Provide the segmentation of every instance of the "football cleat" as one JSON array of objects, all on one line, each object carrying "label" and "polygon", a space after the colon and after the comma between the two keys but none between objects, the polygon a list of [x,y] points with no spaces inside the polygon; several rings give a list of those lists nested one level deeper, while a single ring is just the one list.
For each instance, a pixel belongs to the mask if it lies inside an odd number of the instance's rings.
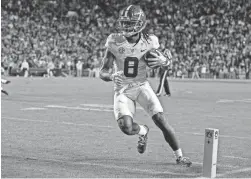
[{"label": "football cleat", "polygon": [[171,97],[171,94],[164,94],[164,96]]},{"label": "football cleat", "polygon": [[147,144],[147,141],[148,137],[147,136],[149,132],[149,130],[148,126],[144,125],[144,126],[147,130],[147,133],[146,134],[139,137],[138,146],[137,145],[138,152],[142,154],[143,153],[145,152]]},{"label": "football cleat", "polygon": [[161,97],[161,93],[156,93],[157,98],[158,97]]},{"label": "football cleat", "polygon": [[193,164],[192,163],[189,158],[185,157],[181,157],[181,155],[176,161],[177,164],[183,166],[189,167]]}]

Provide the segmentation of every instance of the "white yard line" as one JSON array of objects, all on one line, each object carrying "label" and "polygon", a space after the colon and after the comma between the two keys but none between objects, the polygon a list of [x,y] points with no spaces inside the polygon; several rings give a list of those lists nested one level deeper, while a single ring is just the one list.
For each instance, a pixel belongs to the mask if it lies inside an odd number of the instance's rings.
[{"label": "white yard line", "polygon": [[177,172],[176,174],[176,172],[172,172],[167,170],[163,171],[164,172],[154,170],[146,169],[141,169],[133,167],[134,168],[130,167],[114,165],[104,164],[96,163],[80,162],[78,163],[82,165],[96,166],[104,168],[113,169],[111,170],[117,169],[122,170],[126,170],[130,172],[134,171],[135,172],[151,174],[156,175],[168,175],[166,174],[177,176],[187,176],[194,177],[198,176],[198,174],[184,173]]},{"label": "white yard line", "polygon": [[[114,106],[110,104],[80,104],[81,106],[88,107],[102,108],[106,108],[113,109]],[[139,106],[137,106],[136,109],[144,110],[143,109],[143,108]]]},{"label": "white yard line", "polygon": [[239,136],[225,135],[221,135],[219,136],[225,138],[229,138],[242,139],[251,140],[251,137],[246,136],[248,137]]},{"label": "white yard line", "polygon": [[[217,162],[217,166],[226,168],[230,168],[234,169],[235,168],[240,168],[238,166],[228,165],[218,164]],[[200,162],[193,162],[193,164],[202,165],[204,164]],[[189,152],[188,151],[188,153],[189,153]]]},{"label": "white yard line", "polygon": [[[251,137],[236,136],[225,135],[221,135],[220,133],[220,137],[226,138],[230,138],[241,139],[251,140]],[[194,135],[203,136],[206,134],[202,133],[190,132],[176,132],[179,133],[191,134]]]},{"label": "white yard line", "polygon": [[[70,107],[58,105],[48,105],[44,107],[51,108],[67,109],[80,110],[92,111],[107,112],[113,112],[113,110],[106,109],[90,108],[74,107]],[[251,140],[251,137],[236,136],[224,135],[220,135],[220,137],[228,138],[243,139],[247,140]],[[204,136],[204,133],[188,132],[178,132],[176,133],[186,134],[190,134],[200,136]],[[69,124],[72,125],[89,126],[95,126],[99,127],[99,125],[83,124],[78,124],[73,123]],[[19,120],[33,121],[42,122],[38,120],[22,119],[20,118],[21,119]],[[107,129],[108,128],[112,128],[112,126],[107,126]],[[158,130],[150,130],[153,131],[160,131]],[[5,118],[7,117],[3,117],[1,118]],[[19,118],[15,118],[15,119],[19,119]],[[106,127],[106,126],[102,126],[102,127]],[[63,122],[62,124],[64,124]]]},{"label": "white yard line", "polygon": [[106,109],[100,108],[96,108],[90,107],[92,108],[78,107],[72,107],[57,105],[48,105],[44,107],[51,108],[68,109],[79,110],[92,111],[107,112],[113,112],[113,109]]},{"label": "white yard line", "polygon": [[23,118],[10,117],[2,116],[2,119],[14,120],[21,121],[35,122],[48,123],[54,123],[66,125],[82,126],[100,127],[101,128],[114,128],[114,127],[107,125],[105,126],[101,125],[87,124],[83,124],[68,122],[63,121],[61,122],[57,122],[42,120],[35,120]]},{"label": "white yard line", "polygon": [[[13,120],[22,121],[33,122],[50,123],[55,123],[65,125],[82,126],[94,127],[99,128],[111,128],[115,129],[115,127],[107,125],[101,125],[87,124],[83,124],[68,122],[64,121],[60,122],[56,122],[43,120],[37,120],[22,118],[12,117],[2,116],[2,119]],[[229,168],[237,168],[237,166],[226,165],[218,164],[216,165]],[[237,158],[241,159],[241,158],[236,156],[222,156],[225,157],[234,158],[238,159]],[[182,133],[194,134],[192,135],[196,134],[196,135],[198,134],[203,135],[205,134],[196,133],[184,132]],[[198,162],[194,162],[192,163],[201,165],[203,164]],[[229,136],[229,138],[233,138],[236,136]],[[153,131],[158,131],[156,130],[150,130]],[[242,158],[242,159],[246,159],[247,158]],[[179,133],[183,134],[180,132],[179,132]]]},{"label": "white yard line", "polygon": [[50,123],[53,121],[39,120],[28,119],[24,118],[12,117],[1,116],[2,119],[14,120],[21,121],[38,122],[45,123]]},{"label": "white yard line", "polygon": [[[113,112],[113,105],[105,104],[79,104],[82,106],[74,106],[56,105],[48,105],[41,107],[33,107],[23,108],[20,110],[45,110],[48,108],[66,109],[73,110],[80,110],[89,111],[106,112]],[[229,119],[229,117],[228,116],[224,116],[214,115],[206,114],[203,116],[211,118],[216,118]],[[189,113],[187,113],[164,113],[167,115],[185,115]],[[143,110],[143,108],[139,106],[139,107],[136,108],[139,110]],[[249,119],[249,117],[243,117],[241,118],[245,118]],[[231,115],[230,117],[236,117]]]},{"label": "white yard line", "polygon": [[[222,155],[219,157],[232,159],[245,160],[251,160],[251,158],[245,157],[230,156],[228,156],[224,155],[226,156]],[[185,152],[188,154],[198,154],[198,152]],[[200,146],[204,146],[204,144],[199,144],[201,143],[197,144],[196,143],[196,147],[198,144]],[[159,143],[154,143],[148,142],[151,144],[159,145],[157,144]],[[201,164],[203,163],[194,162],[193,163],[197,164]],[[226,167],[228,167],[228,165],[223,165]],[[239,167],[234,167],[237,168]],[[220,166],[222,166],[221,164]]]},{"label": "white yard line", "polygon": [[231,114],[228,115],[230,116],[222,116],[212,115],[206,114],[203,116],[210,118],[221,118],[221,120],[239,119],[242,118],[240,119],[245,119],[249,120],[251,118],[248,116],[240,116],[242,115],[239,116]]},{"label": "white yard line", "polygon": [[229,100],[225,99],[226,100],[219,100],[215,102],[217,103],[233,103],[234,101],[233,100]]},{"label": "white yard line", "polygon": [[104,108],[112,108],[113,110],[113,105],[109,104],[80,104],[81,106],[90,107]]},{"label": "white yard line", "polygon": [[235,100],[225,99],[221,99],[215,102],[218,103],[231,103],[238,102],[251,103],[251,99],[247,99]]},{"label": "white yard line", "polygon": [[20,109],[25,111],[30,110],[47,110],[47,108],[43,108],[35,107],[30,107],[26,108]]},{"label": "white yard line", "polygon": [[[47,108],[56,108],[61,109],[78,110],[90,111],[105,112],[113,112],[113,107],[112,105],[98,104],[79,104],[84,107],[77,106],[73,106],[57,105],[47,105],[42,107]],[[229,120],[229,118],[232,118],[236,116],[232,116],[232,115],[228,117],[229,116],[222,116],[206,114],[205,113],[204,117],[215,118],[220,118]],[[165,112],[166,115],[186,115],[189,113],[169,113]],[[143,108],[139,107],[136,108],[139,110],[143,110]],[[245,117],[240,117],[242,118],[249,119],[249,117],[243,116]]]},{"label": "white yard line", "polygon": [[166,168],[165,171],[158,171],[150,169],[142,169],[134,167],[121,166],[115,165],[117,164],[111,165],[107,163],[106,164],[90,162],[80,162],[68,161],[57,159],[44,159],[44,161],[51,162],[69,163],[71,164],[82,165],[89,166],[93,166],[93,170],[95,166],[96,167],[100,167],[109,169],[114,171],[114,169],[117,170],[125,170],[129,172],[136,172],[145,174],[162,175],[168,174],[169,175],[180,176],[195,177],[199,175],[199,174],[184,173],[176,172],[178,173],[169,171]]},{"label": "white yard line", "polygon": [[250,160],[251,162],[251,158],[243,157],[229,156],[221,156],[221,157],[233,159],[244,160]]},{"label": "white yard line", "polygon": [[233,174],[243,173],[247,172],[251,172],[251,167],[247,167],[249,168],[243,168],[234,170],[220,174],[217,175],[217,177],[223,177]]}]

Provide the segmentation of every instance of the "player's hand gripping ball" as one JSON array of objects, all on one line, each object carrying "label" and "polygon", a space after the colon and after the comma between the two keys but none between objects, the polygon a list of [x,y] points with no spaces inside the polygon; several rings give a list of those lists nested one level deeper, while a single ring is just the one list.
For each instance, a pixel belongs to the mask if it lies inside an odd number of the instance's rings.
[{"label": "player's hand gripping ball", "polygon": [[157,68],[161,66],[168,66],[170,63],[170,59],[163,54],[159,51],[155,49],[153,49],[149,51],[144,55],[144,59],[148,67],[153,68]]},{"label": "player's hand gripping ball", "polygon": [[123,82],[123,71],[117,71],[119,72],[115,72],[115,73],[111,75],[111,80],[115,82],[114,83],[118,85],[118,86],[122,86]]}]

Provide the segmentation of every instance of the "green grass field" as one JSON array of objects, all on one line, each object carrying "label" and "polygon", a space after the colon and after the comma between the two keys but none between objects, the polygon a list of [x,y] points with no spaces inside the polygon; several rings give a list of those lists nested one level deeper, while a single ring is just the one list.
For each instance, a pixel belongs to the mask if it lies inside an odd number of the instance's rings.
[{"label": "green grass field", "polygon": [[[12,83],[3,87],[11,94],[8,96],[2,95],[1,102],[2,116],[1,125],[2,144],[1,151],[1,176],[11,178],[15,177],[22,178],[26,177],[33,178],[37,177],[42,178],[54,177],[59,178],[112,177],[135,178],[143,177],[172,178],[193,178],[202,176],[202,168],[204,144],[204,128],[218,128],[220,132],[217,171],[217,176],[222,178],[239,177],[243,178],[251,176],[251,82],[230,82],[175,80],[170,82],[172,98],[164,97],[160,98],[170,122],[176,131],[185,155],[191,158],[194,165],[190,168],[184,168],[176,165],[171,149],[165,142],[161,132],[141,108],[137,109],[135,120],[141,124],[147,124],[150,128],[147,152],[142,155],[137,153],[136,145],[138,140],[138,136],[125,136],[118,127],[112,113],[113,95],[113,85],[97,79],[79,78],[10,78]],[[152,86],[156,89],[157,81],[151,79]]]}]

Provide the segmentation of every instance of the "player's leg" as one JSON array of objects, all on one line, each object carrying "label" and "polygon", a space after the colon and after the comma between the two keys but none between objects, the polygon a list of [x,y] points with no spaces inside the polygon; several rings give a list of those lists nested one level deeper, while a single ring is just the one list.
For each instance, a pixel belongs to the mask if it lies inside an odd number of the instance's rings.
[{"label": "player's leg", "polygon": [[167,79],[167,75],[168,75],[167,71],[165,71],[164,76],[164,89],[167,96],[170,96],[171,94],[169,84]]},{"label": "player's leg", "polygon": [[162,71],[160,78],[158,88],[156,92],[157,97],[158,96],[161,96],[162,91],[163,87],[163,80],[164,74]]},{"label": "player's leg", "polygon": [[6,95],[8,95],[8,92],[6,91],[1,87],[1,92],[5,94]]},{"label": "player's leg", "polygon": [[139,133],[140,129],[139,125],[137,123],[133,122],[133,118],[131,116],[123,115],[125,116],[121,116],[117,121],[120,128],[122,132],[128,135],[134,135]]},{"label": "player's leg", "polygon": [[146,84],[142,90],[142,91],[139,96],[138,99],[139,104],[145,109],[152,118],[154,122],[162,131],[166,140],[174,151],[179,149],[178,141],[177,140],[174,134],[174,131],[170,124],[168,122],[163,113],[163,109],[158,99],[154,93],[149,84]]},{"label": "player's leg", "polygon": [[150,86],[148,82],[146,85],[142,86],[142,90],[138,98],[138,101],[141,106],[145,109],[152,118],[154,122],[161,130],[167,143],[169,144],[173,151],[176,158],[177,163],[183,165],[188,166],[192,165],[188,158],[183,157],[181,148],[180,147],[176,136],[174,130],[170,124],[169,123],[163,112],[163,109],[161,104],[157,97]]},{"label": "player's leg", "polygon": [[161,96],[161,94],[163,90],[163,87],[165,91],[165,95],[169,96],[171,95],[169,86],[167,78],[168,72],[167,70],[163,70],[162,74],[161,75],[159,87],[158,91],[159,90],[156,94],[157,96]]},{"label": "player's leg", "polygon": [[183,165],[189,167],[193,164],[192,163],[187,157],[183,157],[182,151],[180,147],[174,130],[163,113],[164,112],[158,112],[158,113],[153,115],[152,118],[154,122],[161,130],[167,143],[169,144],[173,151],[174,155],[176,158],[176,160],[177,164]]},{"label": "player's leg", "polygon": [[115,119],[117,120],[119,127],[123,133],[124,133],[127,135],[133,135],[137,134],[140,136],[140,140],[138,144],[138,151],[139,153],[143,153],[145,150],[146,146],[142,146],[140,143],[141,139],[142,136],[146,136],[149,130],[147,126],[141,125],[138,124],[133,121],[133,117],[135,113],[135,102],[133,101],[123,94],[121,94],[115,93],[114,98],[114,111]]}]

